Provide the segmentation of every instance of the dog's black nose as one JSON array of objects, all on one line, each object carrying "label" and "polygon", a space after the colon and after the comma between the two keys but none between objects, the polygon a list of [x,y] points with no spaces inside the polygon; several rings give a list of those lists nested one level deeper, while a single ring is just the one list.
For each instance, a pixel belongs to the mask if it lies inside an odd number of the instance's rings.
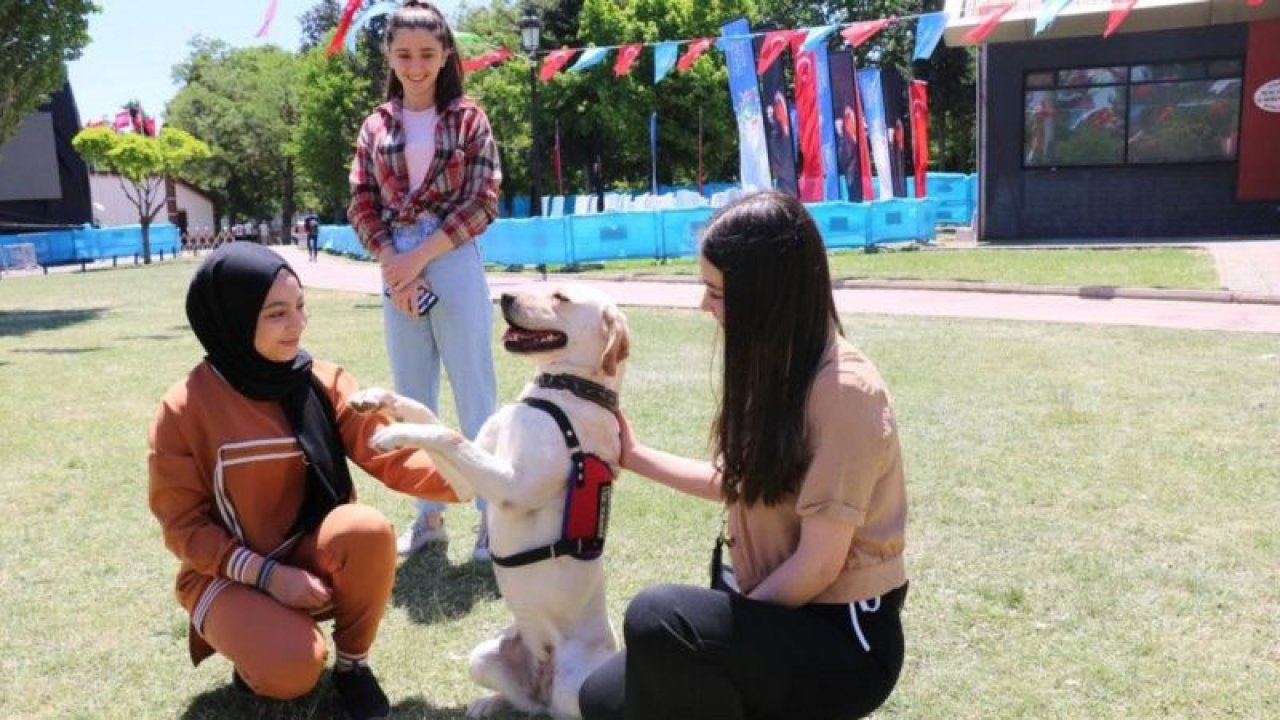
[{"label": "dog's black nose", "polygon": [[515,296],[509,293],[502,293],[500,301],[500,306],[504,312],[509,310],[515,301]]}]

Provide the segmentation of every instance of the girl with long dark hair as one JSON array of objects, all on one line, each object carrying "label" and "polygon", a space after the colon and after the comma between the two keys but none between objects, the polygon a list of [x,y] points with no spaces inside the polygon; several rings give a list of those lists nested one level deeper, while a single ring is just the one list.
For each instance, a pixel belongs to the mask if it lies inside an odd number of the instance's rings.
[{"label": "girl with long dark hair", "polygon": [[[884,702],[894,687],[903,663],[904,643],[899,613],[908,587],[903,559],[906,506],[904,473],[894,413],[886,385],[872,363],[845,339],[835,308],[824,245],[813,219],[795,197],[768,191],[749,196],[718,211],[704,231],[699,260],[704,287],[702,306],[723,328],[723,374],[719,407],[711,431],[714,461],[679,457],[636,442],[624,420],[621,464],[626,469],[689,494],[725,504],[725,523],[713,555],[711,589],[663,584],[642,591],[627,608],[624,625],[625,650],[592,673],[579,694],[584,717],[642,719],[697,717],[703,720],[725,718],[843,719],[865,716]],[[721,562],[722,546],[727,546],[731,564]]]}]

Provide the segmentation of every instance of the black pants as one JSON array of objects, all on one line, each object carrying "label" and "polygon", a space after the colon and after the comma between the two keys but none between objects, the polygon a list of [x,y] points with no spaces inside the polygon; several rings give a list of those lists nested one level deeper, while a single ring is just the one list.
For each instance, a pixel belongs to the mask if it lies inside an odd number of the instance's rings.
[{"label": "black pants", "polygon": [[796,609],[751,600],[736,594],[687,586],[661,585],[644,590],[628,607],[624,623],[625,648],[588,677],[579,694],[584,720],[735,719],[838,720],[867,716],[889,697],[903,665],[904,643],[899,613],[906,594],[906,585],[875,599],[851,605],[811,605]]},{"label": "black pants", "polygon": [[307,244],[308,254],[310,259],[316,259],[318,256],[318,235],[307,234]]}]

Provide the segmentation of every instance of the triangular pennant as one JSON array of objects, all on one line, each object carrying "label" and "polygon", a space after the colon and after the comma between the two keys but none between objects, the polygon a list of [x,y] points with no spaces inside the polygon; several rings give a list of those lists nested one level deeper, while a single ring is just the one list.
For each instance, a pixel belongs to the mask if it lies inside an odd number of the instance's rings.
[{"label": "triangular pennant", "polygon": [[620,77],[629,75],[644,46],[642,43],[632,43],[619,48],[618,58],[615,63],[614,70],[615,76]]},{"label": "triangular pennant", "polygon": [[876,20],[856,22],[851,24],[841,31],[842,36],[849,47],[856,48],[878,33],[891,22],[894,18],[885,18]]},{"label": "triangular pennant", "polygon": [[965,34],[962,39],[967,43],[979,44],[998,26],[1000,21],[1014,6],[1015,2],[1009,1],[988,7],[986,14],[982,16],[980,23]]},{"label": "triangular pennant", "polygon": [[838,29],[839,25],[826,25],[808,29],[804,40],[801,46],[801,52],[808,52],[813,50],[828,37]]},{"label": "triangular pennant", "polygon": [[277,8],[277,0],[269,0],[262,24],[255,37],[260,38],[266,37],[269,33],[270,27],[275,17]]},{"label": "triangular pennant", "polygon": [[945,28],[947,16],[946,12],[936,12],[922,15],[917,19],[915,49],[913,55],[913,60],[927,60],[933,53],[943,34]]},{"label": "triangular pennant", "polygon": [[539,79],[544,83],[549,82],[552,77],[577,53],[577,49],[569,48],[562,48],[562,49],[551,52],[543,62],[542,66],[539,73]]},{"label": "triangular pennant", "polygon": [[1120,26],[1128,16],[1133,8],[1136,4],[1138,0],[1115,0],[1114,4],[1109,13],[1107,24],[1102,37],[1107,39],[1116,32]]},{"label": "triangular pennant", "polygon": [[1072,0],[1046,0],[1039,14],[1036,19],[1033,36],[1038,36],[1053,25],[1059,15]]},{"label": "triangular pennant", "polygon": [[677,58],[678,46],[677,42],[668,41],[656,45],[654,49],[654,83],[657,84],[662,80],[675,64]]},{"label": "triangular pennant", "polygon": [[591,47],[586,49],[574,64],[566,72],[581,72],[594,66],[603,61],[610,51],[610,48]]},{"label": "triangular pennant", "polygon": [[363,0],[349,0],[344,8],[334,35],[326,49],[326,57],[330,57],[343,47],[343,42],[357,12],[363,4]]},{"label": "triangular pennant", "polygon": [[789,45],[791,40],[792,30],[776,30],[767,33],[762,43],[758,57],[756,67],[757,75],[763,75]]},{"label": "triangular pennant", "polygon": [[696,39],[692,42],[689,47],[677,62],[676,67],[679,72],[684,72],[688,71],[713,43],[715,38],[709,37]]},{"label": "triangular pennant", "polygon": [[505,48],[498,48],[478,57],[462,61],[462,65],[464,72],[469,73],[477,71],[500,63],[513,56],[513,52]]}]

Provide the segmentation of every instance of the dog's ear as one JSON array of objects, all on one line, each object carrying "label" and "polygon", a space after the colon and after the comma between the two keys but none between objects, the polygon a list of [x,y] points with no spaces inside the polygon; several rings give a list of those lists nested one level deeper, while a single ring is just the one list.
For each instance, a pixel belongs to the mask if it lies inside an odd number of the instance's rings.
[{"label": "dog's ear", "polygon": [[611,376],[615,375],[619,364],[629,357],[629,330],[625,316],[616,306],[610,305],[603,314],[604,333],[606,338],[606,343],[601,362],[601,367],[606,374]]}]

